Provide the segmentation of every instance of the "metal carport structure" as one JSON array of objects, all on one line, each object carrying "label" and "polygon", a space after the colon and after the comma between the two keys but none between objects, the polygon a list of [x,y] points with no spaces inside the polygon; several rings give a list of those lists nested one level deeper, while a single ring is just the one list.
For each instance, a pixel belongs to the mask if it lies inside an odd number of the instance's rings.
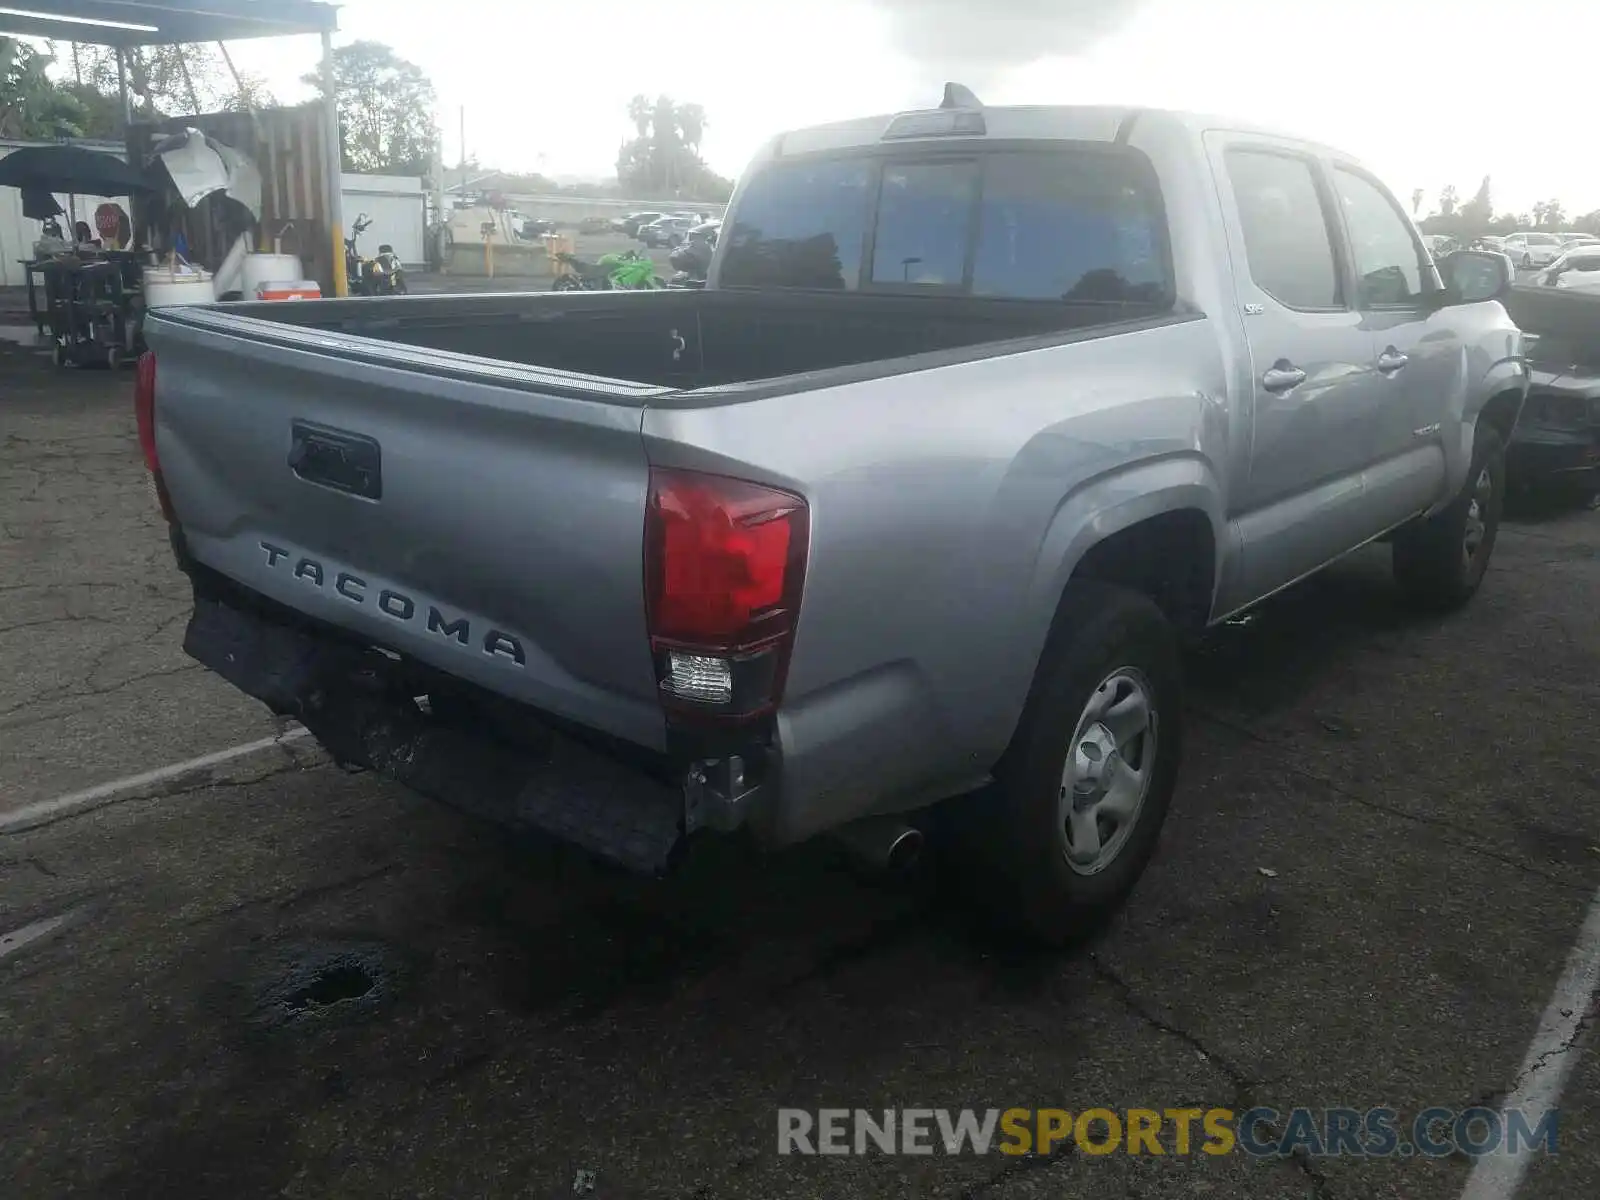
[{"label": "metal carport structure", "polygon": [[322,42],[322,67],[327,134],[326,197],[332,236],[332,273],[336,294],[347,294],[344,266],[340,180],[341,171],[338,111],[334,93],[331,36],[337,29],[337,6],[319,0],[16,0],[15,5],[0,5],[0,34],[111,46],[117,54],[124,120],[131,118],[127,84],[127,50],[141,46],[214,42],[282,36],[320,34]]}]

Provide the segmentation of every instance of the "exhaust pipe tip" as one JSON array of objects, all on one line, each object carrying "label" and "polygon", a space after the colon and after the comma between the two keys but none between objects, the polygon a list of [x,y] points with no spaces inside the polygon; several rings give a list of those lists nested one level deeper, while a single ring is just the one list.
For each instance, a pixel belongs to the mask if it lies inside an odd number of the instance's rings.
[{"label": "exhaust pipe tip", "polygon": [[911,869],[920,857],[925,839],[921,831],[913,827],[907,826],[900,831],[889,844],[884,862],[884,869],[891,873],[902,873]]},{"label": "exhaust pipe tip", "polygon": [[909,871],[920,858],[925,839],[921,830],[896,818],[867,818],[846,825],[833,832],[833,836],[854,858],[873,871],[889,874],[901,874]]}]

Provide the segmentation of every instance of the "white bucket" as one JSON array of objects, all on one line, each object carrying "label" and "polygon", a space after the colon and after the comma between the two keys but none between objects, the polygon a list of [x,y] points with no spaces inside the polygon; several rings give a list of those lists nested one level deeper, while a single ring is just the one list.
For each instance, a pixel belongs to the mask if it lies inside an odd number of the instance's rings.
[{"label": "white bucket", "polygon": [[305,274],[301,260],[293,255],[261,252],[248,254],[244,260],[238,289],[247,297],[254,297],[263,284],[281,281],[301,281]]},{"label": "white bucket", "polygon": [[213,303],[215,298],[212,276],[204,270],[176,270],[164,267],[146,267],[143,273],[144,300],[146,308]]}]

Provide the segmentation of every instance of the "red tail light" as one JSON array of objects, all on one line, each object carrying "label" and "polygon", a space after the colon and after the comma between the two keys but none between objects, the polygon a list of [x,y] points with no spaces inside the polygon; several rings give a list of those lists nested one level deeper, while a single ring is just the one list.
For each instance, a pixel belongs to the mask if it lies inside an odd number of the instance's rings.
[{"label": "red tail light", "polygon": [[153,352],[145,351],[137,362],[134,405],[139,442],[147,467],[151,473],[163,515],[170,523],[175,519],[162,474],[156,443],[155,420],[156,360]]},{"label": "red tail light", "polygon": [[687,471],[652,468],[645,529],[645,563],[649,628],[663,702],[676,710],[725,719],[745,719],[772,710],[780,699],[795,630],[809,541],[808,508],[800,497],[750,482]]},{"label": "red tail light", "polygon": [[137,363],[135,393],[135,413],[140,444],[147,467],[154,474],[159,474],[160,468],[155,439],[155,416],[154,411],[156,376],[156,360],[153,352],[146,351],[140,357]]}]

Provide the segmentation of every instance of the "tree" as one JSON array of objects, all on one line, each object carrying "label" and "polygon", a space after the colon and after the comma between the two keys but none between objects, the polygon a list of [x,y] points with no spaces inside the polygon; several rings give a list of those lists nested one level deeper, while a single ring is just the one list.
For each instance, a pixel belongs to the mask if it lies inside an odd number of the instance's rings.
[{"label": "tree", "polygon": [[[334,83],[340,117],[343,167],[350,172],[427,176],[434,160],[437,138],[433,114],[436,99],[433,86],[419,67],[400,57],[385,44],[362,39],[333,51]],[[325,85],[320,74],[306,75],[306,81],[322,90]]]},{"label": "tree", "polygon": [[637,136],[624,142],[619,151],[617,165],[618,179],[623,191],[635,194],[669,195],[688,200],[725,201],[731,194],[732,182],[713,173],[700,157],[699,144],[708,121],[703,107],[697,104],[677,104],[665,94],[652,101],[638,94],[628,103],[627,114]]},{"label": "tree", "polygon": [[698,156],[707,120],[704,108],[700,104],[690,103],[679,106],[676,111],[678,127],[683,143]]},{"label": "tree", "polygon": [[1441,215],[1448,217],[1454,215],[1459,201],[1457,190],[1453,185],[1448,185],[1442,191],[1439,198],[1439,207]]},{"label": "tree", "polygon": [[56,138],[85,136],[85,112],[77,99],[57,86],[46,73],[55,56],[14,38],[0,37],[0,136],[19,138]]},{"label": "tree", "polygon": [[647,97],[642,94],[636,94],[630,100],[628,106],[628,117],[635,127],[637,137],[641,140],[648,138],[650,128],[652,107]]},{"label": "tree", "polygon": [[1534,225],[1539,228],[1561,228],[1567,220],[1564,208],[1560,201],[1554,199],[1535,203],[1533,209]]},{"label": "tree", "polygon": [[[149,120],[224,110],[238,111],[270,107],[276,102],[259,77],[245,73],[236,80],[216,48],[208,44],[131,47],[126,52],[130,102],[136,117]],[[71,60],[73,81],[58,85],[62,91],[73,95],[84,105],[87,117],[85,136],[109,138],[120,135],[123,126],[118,69],[113,48],[75,43]]]},{"label": "tree", "polygon": [[80,125],[83,137],[107,140],[117,139],[122,132],[124,123],[120,99],[117,95],[104,93],[85,83],[61,83],[57,85],[59,92],[72,98],[80,107],[82,114]]},{"label": "tree", "polygon": [[1493,217],[1490,177],[1486,175],[1472,199],[1460,207],[1460,214],[1464,228],[1475,231],[1470,236],[1477,236],[1487,227]]}]

